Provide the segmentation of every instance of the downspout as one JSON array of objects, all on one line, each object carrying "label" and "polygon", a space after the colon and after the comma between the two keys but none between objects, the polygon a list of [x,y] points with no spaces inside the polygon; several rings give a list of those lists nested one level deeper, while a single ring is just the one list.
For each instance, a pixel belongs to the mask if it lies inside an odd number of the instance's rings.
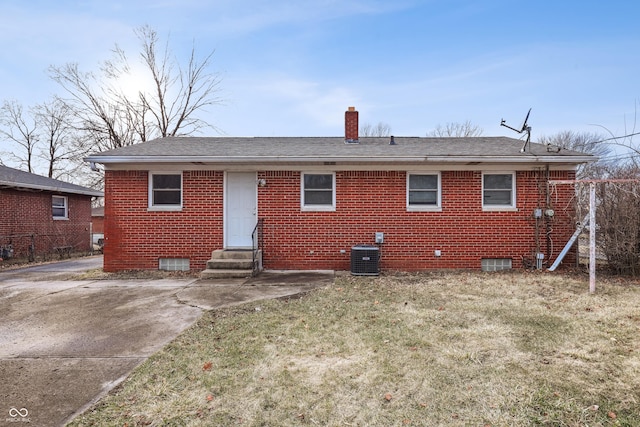
[{"label": "downspout", "polygon": [[552,217],[547,214],[551,209],[550,180],[550,170],[548,162],[546,165],[546,206],[544,215],[544,219],[546,227],[546,245],[547,263],[550,262],[552,255],[552,248],[551,231],[552,233],[551,221]]},{"label": "downspout", "polygon": [[541,208],[542,188],[542,177],[541,179],[542,171],[539,167],[536,170],[536,182],[537,192],[536,207],[534,215],[535,225],[535,245],[534,264],[536,269],[542,269],[541,249],[540,238],[540,233],[541,221],[544,221],[543,216],[544,214]]}]

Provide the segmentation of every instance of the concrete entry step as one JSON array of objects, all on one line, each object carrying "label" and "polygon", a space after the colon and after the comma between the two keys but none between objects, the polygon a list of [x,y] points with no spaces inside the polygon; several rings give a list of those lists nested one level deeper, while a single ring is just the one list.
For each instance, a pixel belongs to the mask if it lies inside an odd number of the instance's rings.
[{"label": "concrete entry step", "polygon": [[247,278],[251,277],[253,273],[253,269],[205,269],[200,274],[200,279],[214,279],[237,278]]},{"label": "concrete entry step", "polygon": [[211,259],[246,259],[253,260],[253,251],[250,249],[239,249],[235,250],[235,249],[231,250],[227,249],[221,249],[215,250],[212,253]]},{"label": "concrete entry step", "polygon": [[[252,250],[213,250],[211,259],[207,261],[205,270],[200,273],[201,279],[224,278],[238,278],[251,277],[254,270],[254,254]],[[258,251],[255,260],[259,271],[261,268],[261,251]]]},{"label": "concrete entry step", "polygon": [[253,270],[253,262],[252,257],[248,259],[211,259],[207,261],[207,269],[237,269],[241,270],[246,269]]}]

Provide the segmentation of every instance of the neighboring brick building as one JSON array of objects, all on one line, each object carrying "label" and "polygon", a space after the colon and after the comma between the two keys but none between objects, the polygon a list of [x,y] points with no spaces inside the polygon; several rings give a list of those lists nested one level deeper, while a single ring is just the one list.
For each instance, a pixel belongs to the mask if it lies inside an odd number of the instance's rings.
[{"label": "neighboring brick building", "polygon": [[[547,190],[547,180],[574,179],[576,165],[596,160],[593,156],[532,143],[523,148],[523,141],[505,137],[441,138],[392,137],[358,137],[358,112],[351,109],[345,113],[345,137],[230,138],[186,137],[165,138],[93,155],[86,160],[105,165],[105,270],[162,268],[163,261],[185,261],[191,269],[203,269],[213,250],[252,248],[252,233],[259,219],[262,225],[264,269],[319,269],[350,270],[351,249],[358,244],[377,245],[382,270],[418,270],[442,268],[516,268],[536,263],[537,254],[551,262],[574,231],[575,220],[572,189],[568,185]],[[383,233],[382,243],[376,243],[376,233]]]},{"label": "neighboring brick building", "polygon": [[91,202],[93,197],[101,197],[103,192],[37,175],[0,165],[0,252],[0,257],[26,257],[54,253],[61,250],[66,252],[79,251],[86,251],[90,249]]},{"label": "neighboring brick building", "polygon": [[93,208],[91,212],[92,228],[92,232],[95,234],[104,234],[104,206],[99,206]]}]

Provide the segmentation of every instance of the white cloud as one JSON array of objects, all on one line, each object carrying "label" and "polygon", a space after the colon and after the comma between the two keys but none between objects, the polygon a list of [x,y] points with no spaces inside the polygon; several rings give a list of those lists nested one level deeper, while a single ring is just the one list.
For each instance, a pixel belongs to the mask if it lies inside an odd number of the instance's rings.
[{"label": "white cloud", "polygon": [[208,11],[206,17],[197,17],[192,24],[198,28],[226,39],[232,35],[239,36],[285,25],[300,26],[357,15],[380,15],[407,8],[416,3],[415,0],[400,0],[392,2],[377,0],[302,0],[298,1],[280,0],[265,1],[261,0],[227,0],[214,3],[206,2],[202,5],[202,9]]},{"label": "white cloud", "polygon": [[248,136],[340,136],[343,131],[343,113],[349,106],[362,104],[361,99],[352,89],[325,81],[314,81],[283,74],[261,75],[259,79],[230,77],[224,80],[225,91],[230,100],[225,106],[218,108],[212,116],[216,118],[216,123],[226,134]]},{"label": "white cloud", "polygon": [[[45,100],[56,87],[47,78],[46,69],[49,65],[79,62],[83,70],[95,70],[99,60],[106,59],[115,42],[134,53],[139,45],[132,30],[147,22],[163,37],[170,36],[170,45],[181,55],[195,43],[200,54],[217,48],[212,67],[225,71],[221,85],[228,103],[210,111],[214,124],[234,135],[340,135],[343,131],[343,111],[353,104],[361,113],[361,122],[387,122],[398,135],[421,135],[441,122],[470,120],[485,128],[487,134],[506,133],[499,125],[500,117],[517,123],[531,106],[534,131],[584,127],[593,122],[616,128],[616,119],[622,127],[624,113],[631,114],[640,90],[634,33],[628,39],[560,40],[542,44],[543,37],[533,34],[528,38],[517,34],[502,47],[494,44],[481,45],[484,27],[493,26],[487,32],[499,31],[500,22],[476,23],[477,10],[459,12],[467,3],[447,4],[414,0],[303,0],[294,2],[282,0],[175,0],[26,2],[6,0],[0,3],[0,13],[5,17],[0,55],[0,77],[4,84],[3,98],[17,98],[27,103]],[[393,29],[378,27],[385,22],[400,22],[417,13],[430,27],[416,27],[396,38]],[[443,19],[468,28],[476,37],[458,37],[458,32],[437,24]],[[337,44],[342,36],[356,35],[348,46]],[[352,60],[353,53],[365,51],[371,53]],[[361,59],[371,59],[372,64],[362,64]],[[362,27],[345,28],[351,22]],[[476,52],[467,43],[479,46]],[[387,50],[378,50],[382,42]]]}]

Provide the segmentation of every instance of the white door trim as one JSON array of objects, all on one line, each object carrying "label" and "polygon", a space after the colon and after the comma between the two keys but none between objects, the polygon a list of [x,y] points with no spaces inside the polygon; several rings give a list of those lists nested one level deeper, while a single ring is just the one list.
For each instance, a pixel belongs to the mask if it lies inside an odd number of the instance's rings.
[{"label": "white door trim", "polygon": [[[224,232],[224,240],[223,244],[225,249],[246,249],[252,247],[251,233],[257,221],[257,172],[241,172],[229,171],[224,173],[224,192],[223,196],[224,210],[223,226]],[[233,197],[245,197],[246,199],[240,203],[246,211],[239,218],[234,215],[234,204],[240,201]],[[239,227],[235,231],[233,227]],[[237,233],[241,234],[239,237]]]}]

